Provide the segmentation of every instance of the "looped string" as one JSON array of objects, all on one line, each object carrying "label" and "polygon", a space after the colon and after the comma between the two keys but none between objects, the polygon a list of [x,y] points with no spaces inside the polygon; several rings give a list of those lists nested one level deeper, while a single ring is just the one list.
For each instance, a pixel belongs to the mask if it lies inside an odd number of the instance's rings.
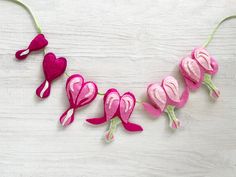
[{"label": "looped string", "polygon": [[40,35],[42,32],[42,30],[40,25],[37,19],[37,18],[32,11],[31,8],[19,0],[10,0],[8,1],[13,1],[14,2],[22,7],[27,10],[28,14],[29,13],[33,20],[37,31]]},{"label": "looped string", "polygon": [[213,30],[211,34],[209,36],[205,43],[203,45],[204,48],[208,46],[211,41],[212,41],[215,34],[218,29],[221,25],[223,23],[228,20],[235,18],[236,18],[236,15],[230,15],[232,16],[228,16],[221,20],[216,26]]}]

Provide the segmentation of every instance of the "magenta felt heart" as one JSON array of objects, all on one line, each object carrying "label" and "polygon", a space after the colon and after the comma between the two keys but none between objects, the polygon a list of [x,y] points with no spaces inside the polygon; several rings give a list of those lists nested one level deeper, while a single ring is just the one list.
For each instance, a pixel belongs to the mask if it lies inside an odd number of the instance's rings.
[{"label": "magenta felt heart", "polygon": [[46,80],[51,81],[55,79],[64,73],[65,70],[67,65],[67,61],[64,57],[56,58],[55,54],[51,53],[49,53],[45,55],[43,63],[43,67],[44,73]]},{"label": "magenta felt heart", "polygon": [[17,51],[15,55],[18,60],[22,60],[26,58],[27,58],[27,57],[31,52],[40,50],[44,48],[48,45],[48,41],[47,40],[43,34],[38,34],[31,42],[28,47],[28,48]]},{"label": "magenta felt heart", "polygon": [[84,78],[80,75],[78,74],[76,74],[69,77],[66,84],[66,90],[67,94],[70,104],[70,108],[68,108],[66,112],[64,112],[60,119],[60,123],[64,126],[66,126],[72,123],[74,119],[74,113],[77,108],[84,106],[92,102],[96,97],[98,93],[98,89],[95,83],[91,82],[92,81],[86,82],[84,82]]},{"label": "magenta felt heart", "polygon": [[36,91],[37,96],[41,97],[39,98],[44,98],[48,97],[50,93],[51,83],[54,80],[63,74],[66,68],[67,64],[67,60],[64,58],[63,57],[57,58],[56,57],[53,53],[49,53],[45,55],[43,62],[43,69],[45,78],[44,82],[40,85]]}]

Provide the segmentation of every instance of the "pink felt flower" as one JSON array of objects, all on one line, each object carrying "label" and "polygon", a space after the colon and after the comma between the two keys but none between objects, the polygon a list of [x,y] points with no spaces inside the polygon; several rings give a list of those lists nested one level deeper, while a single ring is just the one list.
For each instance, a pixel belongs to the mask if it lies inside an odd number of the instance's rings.
[{"label": "pink felt flower", "polygon": [[96,84],[95,83],[90,81],[86,82],[84,82],[84,78],[80,75],[78,74],[76,74],[71,76],[67,79],[66,88],[67,97],[68,97],[70,103],[70,107],[64,112],[60,118],[60,122],[63,126],[67,126],[73,122],[75,110],[86,105],[87,105],[93,101],[96,97],[98,93],[98,89]]},{"label": "pink felt flower", "polygon": [[28,47],[28,48],[20,50],[16,52],[15,56],[18,60],[22,60],[26,58],[31,52],[40,50],[41,49],[42,49],[48,45],[48,41],[46,39],[43,34],[38,34],[31,42]]},{"label": "pink felt flower", "polygon": [[92,118],[85,120],[88,122],[92,124],[96,125],[104,123],[108,121],[110,121],[110,125],[109,129],[106,133],[105,135],[105,139],[108,143],[114,139],[114,133],[118,124],[122,123],[122,124],[127,131],[135,132],[136,131],[143,131],[142,127],[136,124],[129,122],[130,117],[134,109],[136,102],[135,96],[132,93],[128,92],[124,93],[121,97],[118,91],[116,89],[112,88],[107,91],[104,97],[104,114],[102,117],[98,118]]},{"label": "pink felt flower", "polygon": [[63,74],[65,70],[67,65],[67,61],[64,57],[56,58],[55,54],[51,53],[47,53],[44,57],[43,64],[43,68],[45,79],[43,83],[37,88],[36,92],[37,96],[41,98],[45,98],[49,96],[50,95],[51,85],[52,81],[54,80]]},{"label": "pink felt flower", "polygon": [[202,84],[206,85],[210,92],[210,95],[214,98],[218,98],[220,94],[219,90],[216,87],[212,81],[212,75],[215,75],[218,71],[218,65],[215,59],[212,57],[210,55],[204,48],[197,48],[193,50],[191,57],[186,57],[181,60],[179,67],[182,74],[185,80],[186,85],[192,90],[197,90]]},{"label": "pink felt flower", "polygon": [[147,94],[150,101],[150,103],[144,102],[143,103],[144,108],[148,113],[154,117],[159,117],[164,111],[168,114],[170,121],[170,127],[175,129],[179,127],[180,127],[180,123],[178,119],[176,117],[174,113],[174,107],[179,108],[183,107],[186,103],[188,99],[189,94],[189,90],[186,86],[181,96],[180,96],[179,92],[179,88],[177,80],[173,77],[172,76],[168,76],[163,80],[161,85],[160,85],[156,83],[150,85],[147,89]]}]

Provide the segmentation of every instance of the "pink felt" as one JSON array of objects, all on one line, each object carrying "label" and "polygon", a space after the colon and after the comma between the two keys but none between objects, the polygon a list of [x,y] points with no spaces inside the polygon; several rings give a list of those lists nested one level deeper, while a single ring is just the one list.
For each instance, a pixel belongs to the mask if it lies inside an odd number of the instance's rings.
[{"label": "pink felt", "polygon": [[55,54],[51,53],[47,53],[44,57],[43,64],[43,68],[45,79],[45,81],[37,88],[36,93],[40,98],[44,98],[48,97],[50,93],[51,85],[52,81],[54,80],[63,74],[65,70],[67,65],[67,61],[66,59],[62,57],[60,58],[56,58]]},{"label": "pink felt", "polygon": [[182,94],[179,102],[174,105],[178,108],[182,108],[187,102],[189,97],[189,88],[187,87],[186,86]]},{"label": "pink felt", "polygon": [[169,76],[165,78],[162,83],[162,87],[163,87],[169,99],[174,102],[180,102],[179,88],[177,80],[173,77],[171,76]]},{"label": "pink felt", "polygon": [[218,71],[219,67],[217,62],[214,57],[211,57],[211,65],[213,69],[212,71],[206,71],[207,73],[211,75],[215,75]]},{"label": "pink felt", "polygon": [[61,125],[63,125],[65,127],[71,124],[74,120],[75,109],[71,108],[69,108],[61,115],[60,120]]},{"label": "pink felt", "polygon": [[120,104],[120,95],[116,89],[111,89],[105,94],[104,99],[104,110],[106,115],[106,119],[109,120],[113,118],[117,111]]},{"label": "pink felt", "polygon": [[[67,79],[66,88],[67,95],[70,103],[70,108],[67,110],[73,109],[74,111],[80,107],[84,106],[92,102],[96,97],[98,93],[98,89],[96,84],[95,83],[90,81],[88,82],[84,82],[84,78],[80,75],[78,74],[74,74]],[[63,116],[65,115],[62,115],[60,119],[60,123],[64,126],[68,126],[73,121],[67,121],[69,122],[65,124],[63,121]],[[73,114],[71,118],[72,120],[73,118]]]},{"label": "pink felt", "polygon": [[213,71],[213,69],[211,65],[211,57],[207,50],[205,48],[199,47],[200,48],[195,48],[192,53],[192,58],[196,60],[200,65],[200,66],[204,68],[204,70],[209,71]]},{"label": "pink felt", "polygon": [[218,64],[217,62],[209,53],[205,48],[199,47],[200,48],[195,48],[192,53],[192,58],[195,59],[205,72],[212,75],[216,74],[218,70]]},{"label": "pink felt", "polygon": [[164,87],[161,87],[158,83],[154,83],[154,84],[149,85],[147,89],[147,93],[149,100],[153,103],[155,107],[161,110],[161,112],[163,112],[165,108],[167,101],[167,97],[165,92],[163,88]]},{"label": "pink felt", "polygon": [[43,63],[43,67],[44,73],[46,80],[51,81],[55,80],[57,78],[63,74],[67,66],[67,61],[64,57],[56,58],[55,54],[53,53],[47,53],[44,57]]},{"label": "pink felt", "polygon": [[92,124],[100,124],[104,122],[104,120],[109,121],[114,118],[118,116],[121,120],[126,130],[131,131],[142,131],[143,129],[139,126],[135,124],[130,123],[129,120],[130,117],[134,109],[136,101],[135,97],[132,93],[128,92],[124,93],[121,97],[117,90],[113,88],[111,88],[105,93],[104,98],[104,116],[101,118],[92,118],[85,120],[88,122]]},{"label": "pink felt", "polygon": [[171,76],[168,76],[162,80],[162,84],[160,85],[156,83],[150,85],[147,89],[147,93],[150,103],[144,102],[143,101],[143,106],[146,111],[152,116],[155,117],[159,117],[168,105],[171,105],[176,107],[179,108],[183,107],[186,103],[188,99],[189,95],[189,88],[187,87],[186,86],[180,98],[178,82],[175,78]]},{"label": "pink felt", "polygon": [[44,81],[36,90],[36,95],[41,98],[46,98],[50,95],[51,89],[51,83],[46,80],[44,80]]},{"label": "pink felt", "polygon": [[195,60],[190,58],[191,57],[186,57],[181,60],[179,67],[180,71],[184,78],[186,85],[189,89],[194,90],[198,89],[202,84],[204,73],[204,72],[200,67]]},{"label": "pink felt", "polygon": [[23,49],[16,52],[15,56],[17,59],[22,60],[26,58],[32,51],[36,51],[42,49],[48,45],[48,41],[46,39],[43,34],[38,34],[31,42],[27,49]]},{"label": "pink felt", "polygon": [[181,62],[181,66],[184,72],[185,72],[185,76],[189,78],[191,80],[195,82],[199,82],[201,75],[201,70],[197,62],[193,59],[189,57],[184,57],[186,58],[183,58]]},{"label": "pink felt", "polygon": [[143,102],[142,104],[144,108],[149,114],[151,116],[154,118],[155,118],[159,117],[162,113],[162,111],[158,108],[156,108],[152,105],[146,102]]},{"label": "pink felt", "polygon": [[139,125],[133,123],[127,122],[128,123],[122,122],[123,125],[126,130],[129,131],[134,132],[139,131],[143,131],[143,128]]},{"label": "pink felt", "polygon": [[132,93],[128,92],[126,93],[121,97],[119,110],[120,112],[120,118],[121,118],[123,122],[128,123],[128,121],[134,109],[136,101],[135,97]]},{"label": "pink felt", "polygon": [[88,122],[92,124],[97,125],[105,123],[107,121],[106,117],[102,117],[100,118],[92,118],[85,120]]}]

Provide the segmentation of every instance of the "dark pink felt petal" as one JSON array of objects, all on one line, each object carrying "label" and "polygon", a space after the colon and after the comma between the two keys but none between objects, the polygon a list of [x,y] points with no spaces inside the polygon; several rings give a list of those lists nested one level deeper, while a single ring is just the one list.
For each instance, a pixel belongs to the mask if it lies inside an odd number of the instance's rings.
[{"label": "dark pink felt petal", "polygon": [[133,123],[127,122],[128,123],[122,122],[123,125],[126,130],[129,131],[133,132],[138,131],[143,131],[143,128],[139,125]]},{"label": "dark pink felt petal", "polygon": [[92,118],[86,119],[86,121],[92,124],[97,125],[101,124],[106,122],[106,118],[104,117],[100,117],[102,118]]}]

